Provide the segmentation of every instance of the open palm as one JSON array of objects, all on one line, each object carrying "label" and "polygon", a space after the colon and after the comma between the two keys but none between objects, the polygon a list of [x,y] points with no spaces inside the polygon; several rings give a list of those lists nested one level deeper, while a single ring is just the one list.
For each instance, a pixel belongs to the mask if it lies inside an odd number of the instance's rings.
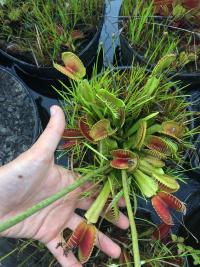
[{"label": "open palm", "polygon": [[[65,119],[62,111],[59,107],[55,106],[51,108],[51,118],[47,127],[36,143],[27,151],[10,163],[0,168],[0,220],[2,222],[29,208],[35,204],[45,199],[73,183],[77,176],[76,174],[59,166],[54,163],[54,153],[64,130],[65,124]],[[29,238],[38,240],[44,243],[57,259],[63,267],[67,267],[71,266],[78,267],[82,266],[71,252],[64,257],[62,248],[56,248],[61,238],[62,231],[66,228],[75,229],[83,219],[75,213],[75,208],[88,209],[92,203],[92,199],[80,199],[80,195],[85,187],[81,187],[37,213],[28,218],[22,222],[0,234],[3,236],[18,238]],[[120,255],[120,248],[110,239],[103,234],[99,232],[96,244],[99,248],[114,259]],[[124,229],[128,227],[128,220],[122,213],[117,224],[117,225]]]}]

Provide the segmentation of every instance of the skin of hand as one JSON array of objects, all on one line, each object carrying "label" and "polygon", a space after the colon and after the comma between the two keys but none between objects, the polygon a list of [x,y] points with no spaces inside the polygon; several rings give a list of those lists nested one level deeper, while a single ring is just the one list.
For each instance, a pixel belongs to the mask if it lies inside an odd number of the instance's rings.
[{"label": "skin of hand", "polygon": [[[33,206],[35,204],[45,199],[61,190],[71,184],[78,176],[74,173],[54,163],[54,153],[63,133],[65,126],[65,119],[63,111],[57,106],[51,106],[51,118],[46,128],[35,144],[28,150],[11,162],[5,165],[0,168],[0,222],[3,222]],[[62,199],[57,201],[35,214],[0,234],[0,236],[18,238],[27,238],[37,240],[45,244],[58,261],[64,267],[80,267],[82,266],[71,251],[67,256],[63,256],[63,249],[60,247],[56,249],[57,245],[61,240],[61,233],[66,228],[74,230],[83,219],[74,212],[76,208],[87,210],[92,203],[92,199],[81,199],[80,195],[84,190],[84,186],[75,190]],[[111,257],[115,258],[119,257],[121,251],[118,245],[102,233],[98,232],[96,244],[100,249]],[[127,217],[121,214],[117,224],[120,228],[124,229],[128,228],[129,224]]]}]

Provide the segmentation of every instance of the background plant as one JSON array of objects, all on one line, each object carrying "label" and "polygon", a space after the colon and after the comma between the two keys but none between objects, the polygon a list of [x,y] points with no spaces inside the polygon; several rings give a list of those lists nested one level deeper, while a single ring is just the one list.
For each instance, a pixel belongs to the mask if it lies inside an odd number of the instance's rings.
[{"label": "background plant", "polygon": [[200,22],[199,18],[200,12],[200,4],[198,0],[169,0],[171,1],[165,0],[154,0],[153,5],[154,3],[154,12],[155,14],[159,14],[165,16],[172,16],[176,19],[174,20],[179,20],[183,19],[191,23],[195,27],[199,28],[199,24]]},{"label": "background plant", "polygon": [[80,1],[76,0],[71,0],[67,1],[63,0],[50,1],[38,0],[30,0],[26,1],[22,0],[18,1],[11,0],[7,0],[0,4],[0,47],[11,53],[38,65],[51,65],[53,60],[59,60],[59,56],[62,51],[76,51],[77,54],[80,50],[96,31],[97,27],[102,15],[104,0],[93,1],[85,0]]},{"label": "background plant", "polygon": [[[145,63],[154,64],[163,56],[170,53],[174,53],[177,57],[176,63],[174,65],[174,70],[179,71],[183,69],[189,71],[197,71],[199,68],[199,46],[198,37],[188,25],[184,26],[182,21],[176,21],[175,17],[158,17],[155,13],[155,2],[150,1],[146,1],[124,0],[121,9],[121,24],[122,30],[129,42],[136,52],[142,56]],[[162,1],[160,1],[160,6]]]}]

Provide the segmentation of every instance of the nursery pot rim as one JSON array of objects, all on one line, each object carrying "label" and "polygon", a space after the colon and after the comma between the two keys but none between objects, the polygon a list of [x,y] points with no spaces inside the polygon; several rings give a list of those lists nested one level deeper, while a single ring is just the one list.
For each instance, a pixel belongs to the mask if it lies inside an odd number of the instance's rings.
[{"label": "nursery pot rim", "polygon": [[21,85],[23,91],[25,92],[29,99],[30,103],[32,107],[33,113],[33,117],[35,124],[34,123],[33,135],[31,139],[32,139],[30,146],[31,147],[37,139],[40,133],[41,127],[40,122],[39,115],[38,111],[37,106],[33,97],[30,91],[29,92],[29,87],[16,75],[13,73],[11,69],[1,66],[0,67],[0,73],[1,71],[5,73],[6,73],[13,78],[14,78],[17,83]]}]

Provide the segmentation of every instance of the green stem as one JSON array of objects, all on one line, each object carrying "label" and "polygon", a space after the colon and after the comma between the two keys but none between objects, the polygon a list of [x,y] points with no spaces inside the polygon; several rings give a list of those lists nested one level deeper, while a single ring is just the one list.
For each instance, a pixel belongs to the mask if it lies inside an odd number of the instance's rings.
[{"label": "green stem", "polygon": [[86,213],[85,216],[86,220],[87,218],[88,223],[93,223],[95,224],[98,220],[101,213],[110,194],[111,190],[110,187],[110,183],[111,182],[107,181],[106,182],[103,187],[103,188],[98,196]]},{"label": "green stem", "polygon": [[130,225],[131,230],[132,246],[134,258],[134,266],[137,267],[141,267],[140,255],[139,251],[138,238],[136,226],[133,213],[131,204],[129,196],[129,189],[128,185],[127,180],[128,179],[127,174],[125,170],[122,170],[122,179],[124,195],[125,200],[128,214]]},{"label": "green stem", "polygon": [[0,224],[0,232],[2,232],[15,225],[29,217],[48,206],[65,196],[88,181],[92,180],[94,176],[104,172],[105,171],[109,168],[107,164],[106,166],[100,168],[96,170],[94,170],[76,180],[73,184],[70,185],[66,188],[53,195],[33,206],[25,211],[6,221]]},{"label": "green stem", "polygon": [[[103,154],[103,144],[102,139],[99,143],[99,151],[102,156]],[[100,159],[100,166],[103,166],[104,160],[101,156]]]}]

